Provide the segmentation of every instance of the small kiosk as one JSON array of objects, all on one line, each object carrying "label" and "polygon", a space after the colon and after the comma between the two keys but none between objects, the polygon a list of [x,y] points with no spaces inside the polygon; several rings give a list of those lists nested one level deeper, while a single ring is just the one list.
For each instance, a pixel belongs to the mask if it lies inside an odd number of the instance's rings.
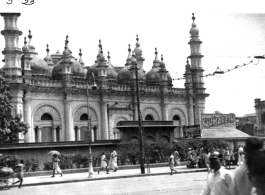
[{"label": "small kiosk", "polygon": [[236,119],[235,114],[230,113],[232,114],[202,114],[201,121],[201,140],[222,140],[226,142],[230,145],[230,148],[235,149],[237,148],[239,144],[245,145],[245,141],[251,136],[237,129],[236,128]]}]

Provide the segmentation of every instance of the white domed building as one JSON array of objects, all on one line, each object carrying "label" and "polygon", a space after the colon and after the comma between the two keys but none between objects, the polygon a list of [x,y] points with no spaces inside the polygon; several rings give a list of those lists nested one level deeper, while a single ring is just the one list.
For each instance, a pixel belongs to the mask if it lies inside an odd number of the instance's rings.
[{"label": "white domed building", "polygon": [[[66,38],[64,51],[50,55],[47,44],[47,57],[40,57],[32,43],[32,36],[30,31],[27,44],[26,37],[23,48],[18,47],[18,40],[22,33],[17,26],[20,13],[0,13],[5,20],[5,29],[0,33],[5,37],[6,44],[2,53],[5,57],[5,65],[0,69],[0,73],[10,85],[15,112],[23,114],[23,120],[29,124],[30,128],[28,132],[20,141],[26,143],[80,141],[84,140],[88,122],[87,101],[87,91],[86,86],[88,77],[88,90],[89,114],[93,131],[93,140],[111,140],[120,138],[116,125],[121,121],[138,121],[135,87],[136,80],[134,72],[134,65],[136,61],[138,68],[138,77],[140,88],[140,107],[142,120],[167,121],[175,121],[176,126],[174,134],[176,140],[183,138],[182,126],[200,124],[200,116],[205,110],[205,100],[209,95],[205,91],[202,74],[203,70],[201,63],[202,56],[200,52],[200,46],[199,31],[196,26],[194,16],[190,32],[191,38],[189,43],[191,50],[190,57],[191,65],[187,61],[185,75],[185,86],[181,88],[174,88],[172,84],[172,77],[166,69],[166,64],[161,57],[160,60],[156,49],[152,69],[147,71],[144,70],[143,50],[140,46],[138,35],[135,49],[132,53],[129,45],[128,55],[124,66],[114,66],[110,61],[110,55],[105,57],[100,41],[99,52],[93,65],[88,66],[83,62],[81,49],[79,55],[79,61],[74,57],[69,46],[68,35]],[[98,90],[92,90],[94,83],[93,74]]]}]

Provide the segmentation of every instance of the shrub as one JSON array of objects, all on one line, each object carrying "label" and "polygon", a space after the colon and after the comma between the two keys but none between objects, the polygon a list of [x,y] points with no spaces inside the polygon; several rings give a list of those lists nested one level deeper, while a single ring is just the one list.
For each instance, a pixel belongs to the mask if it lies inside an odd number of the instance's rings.
[{"label": "shrub", "polygon": [[7,167],[14,168],[15,165],[19,163],[18,162],[19,157],[15,155],[7,155],[3,157],[0,161],[0,167]]}]

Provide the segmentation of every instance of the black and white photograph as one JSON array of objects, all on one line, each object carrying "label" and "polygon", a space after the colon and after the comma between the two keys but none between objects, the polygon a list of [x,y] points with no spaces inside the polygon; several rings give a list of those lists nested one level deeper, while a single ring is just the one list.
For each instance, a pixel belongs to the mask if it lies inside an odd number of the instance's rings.
[{"label": "black and white photograph", "polygon": [[52,194],[63,195],[245,195],[265,195],[265,21],[264,2],[259,0],[247,1],[225,1],[127,0],[45,0],[0,0],[0,7],[0,195],[48,195]]}]

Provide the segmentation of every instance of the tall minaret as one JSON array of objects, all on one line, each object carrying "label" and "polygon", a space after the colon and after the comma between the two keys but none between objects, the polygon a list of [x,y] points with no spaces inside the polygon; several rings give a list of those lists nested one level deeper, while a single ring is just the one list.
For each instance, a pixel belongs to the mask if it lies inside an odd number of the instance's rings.
[{"label": "tall minaret", "polygon": [[5,74],[6,80],[9,83],[21,83],[23,82],[22,78],[21,57],[22,52],[18,44],[19,40],[19,36],[21,36],[23,32],[19,30],[17,26],[17,20],[20,15],[20,13],[1,13],[1,17],[2,15],[4,17],[5,27],[3,31],[0,33],[4,36],[5,40],[5,47],[3,52],[1,53],[6,56],[5,57],[5,65],[3,68]]},{"label": "tall minaret", "polygon": [[194,14],[193,13],[192,21],[193,19],[192,27],[190,31],[191,38],[189,43],[190,45],[191,53],[189,57],[191,61],[191,66],[190,70],[192,74],[193,89],[194,95],[193,104],[194,102],[194,124],[200,124],[201,120],[201,113],[203,113],[205,108],[205,98],[209,96],[209,94],[205,94],[205,91],[203,79],[203,74],[204,70],[201,65],[201,60],[203,57],[203,55],[201,55],[201,50],[200,46],[202,42],[199,38],[199,31],[197,27],[196,26]]}]

